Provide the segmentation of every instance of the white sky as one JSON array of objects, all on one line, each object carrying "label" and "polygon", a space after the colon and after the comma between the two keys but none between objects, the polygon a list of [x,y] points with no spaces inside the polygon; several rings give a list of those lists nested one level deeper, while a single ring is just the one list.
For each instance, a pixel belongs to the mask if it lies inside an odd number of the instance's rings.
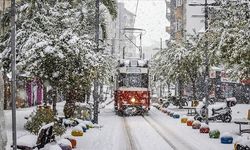
[{"label": "white sky", "polygon": [[[169,38],[168,34],[165,30],[166,26],[169,25],[169,21],[166,18],[166,7],[165,0],[139,0],[139,1],[135,23],[135,27],[137,28],[141,28],[146,30],[146,34],[143,36],[142,43],[142,47],[146,46],[159,47],[160,43],[160,38],[164,39],[163,40],[163,41]],[[133,13],[135,13],[136,9],[137,0],[119,0],[119,2],[124,2],[127,9]]]}]

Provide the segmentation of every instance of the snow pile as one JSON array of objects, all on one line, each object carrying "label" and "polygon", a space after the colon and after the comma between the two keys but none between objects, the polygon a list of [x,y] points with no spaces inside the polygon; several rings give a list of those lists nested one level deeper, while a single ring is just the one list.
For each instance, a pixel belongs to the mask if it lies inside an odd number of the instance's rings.
[{"label": "snow pile", "polygon": [[235,143],[240,144],[244,146],[246,146],[250,147],[250,134],[249,133],[246,133],[242,134],[242,136],[240,136],[236,139]]},{"label": "snow pile", "polygon": [[25,146],[29,147],[33,147],[36,146],[37,138],[37,136],[33,135],[26,135],[22,137],[20,137],[17,141],[17,145]]},{"label": "snow pile", "polygon": [[76,126],[72,128],[72,131],[79,131],[83,132],[83,130],[81,126]]},{"label": "snow pile", "polygon": [[95,125],[90,121],[84,121],[82,122],[89,126],[93,127]]},{"label": "snow pile", "polygon": [[55,124],[53,122],[48,124],[47,124],[41,127],[39,133],[42,129],[46,129],[51,127]]},{"label": "snow pile", "polygon": [[208,128],[210,126],[205,123],[201,123],[201,126],[199,127],[204,128]]},{"label": "snow pile", "polygon": [[188,117],[188,121],[194,121],[194,118],[192,117]]},{"label": "snow pile", "polygon": [[87,125],[84,123],[82,122],[77,125],[80,126],[82,128],[87,128]]},{"label": "snow pile", "polygon": [[220,135],[223,137],[232,137],[233,135],[233,134],[229,132],[225,132]]},{"label": "snow pile", "polygon": [[200,125],[202,123],[200,122],[201,121],[195,120],[192,125]]},{"label": "snow pile", "polygon": [[66,139],[62,139],[58,141],[57,142],[58,145],[63,145],[72,147],[72,145],[70,141]]},{"label": "snow pile", "polygon": [[47,150],[62,150],[60,146],[57,144],[49,145],[51,144],[47,145],[46,145],[44,149]]}]

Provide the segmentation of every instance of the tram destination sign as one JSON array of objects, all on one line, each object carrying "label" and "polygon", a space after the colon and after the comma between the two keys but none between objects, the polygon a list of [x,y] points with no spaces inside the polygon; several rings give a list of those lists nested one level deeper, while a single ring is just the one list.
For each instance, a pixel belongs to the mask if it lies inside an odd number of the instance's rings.
[{"label": "tram destination sign", "polygon": [[126,71],[129,73],[141,73],[141,68],[135,67],[127,67]]},{"label": "tram destination sign", "polygon": [[120,70],[120,73],[147,73],[147,68],[135,67],[122,67],[118,70]]}]

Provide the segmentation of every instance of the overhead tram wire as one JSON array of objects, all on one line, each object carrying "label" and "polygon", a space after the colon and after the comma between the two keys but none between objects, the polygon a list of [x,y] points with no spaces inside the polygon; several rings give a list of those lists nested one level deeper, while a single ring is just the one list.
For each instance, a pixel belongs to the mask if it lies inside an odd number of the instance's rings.
[{"label": "overhead tram wire", "polygon": [[140,0],[137,0],[136,8],[135,13],[135,17],[136,19],[138,7],[139,1]]}]

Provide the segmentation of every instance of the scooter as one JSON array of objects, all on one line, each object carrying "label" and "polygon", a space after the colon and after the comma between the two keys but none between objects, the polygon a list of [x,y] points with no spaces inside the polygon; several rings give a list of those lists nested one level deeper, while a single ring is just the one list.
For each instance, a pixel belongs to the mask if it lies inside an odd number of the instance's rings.
[{"label": "scooter", "polygon": [[[221,120],[223,122],[231,122],[232,118],[231,114],[232,112],[230,107],[226,106],[218,108],[212,108],[212,115],[208,117],[208,120],[216,121]],[[206,109],[205,104],[203,104],[200,110],[200,112],[198,112],[194,118],[196,120],[200,121],[204,121],[206,118]]]}]

